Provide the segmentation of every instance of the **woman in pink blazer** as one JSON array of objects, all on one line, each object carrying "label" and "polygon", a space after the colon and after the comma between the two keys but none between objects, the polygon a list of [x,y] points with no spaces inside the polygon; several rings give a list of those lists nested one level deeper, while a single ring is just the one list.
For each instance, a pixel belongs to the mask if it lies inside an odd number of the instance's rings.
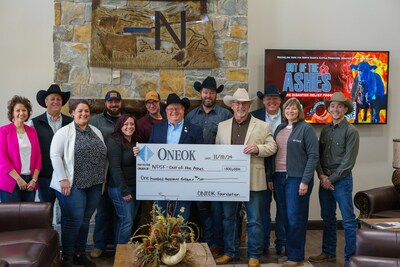
[{"label": "woman in pink blazer", "polygon": [[0,128],[0,198],[2,202],[23,202],[34,201],[35,197],[35,192],[38,186],[37,181],[41,166],[41,153],[38,138],[35,129],[24,124],[30,117],[32,110],[32,106],[30,102],[27,98],[20,96],[15,96],[8,102],[8,119],[12,122]]}]

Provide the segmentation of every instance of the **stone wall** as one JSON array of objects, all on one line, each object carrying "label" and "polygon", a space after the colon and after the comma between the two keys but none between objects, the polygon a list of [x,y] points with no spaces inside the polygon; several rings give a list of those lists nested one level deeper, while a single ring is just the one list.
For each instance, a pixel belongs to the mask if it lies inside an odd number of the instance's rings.
[{"label": "stone wall", "polygon": [[[174,92],[181,96],[185,96],[192,99],[199,99],[199,94],[193,88],[193,82],[201,81],[208,75],[214,76],[217,80],[217,84],[224,84],[226,89],[219,95],[220,99],[224,94],[230,94],[239,87],[248,88],[248,78],[247,59],[248,49],[247,36],[248,32],[247,21],[247,0],[207,0],[208,15],[213,24],[214,30],[215,52],[218,58],[219,68],[211,69],[121,69],[89,67],[89,60],[91,33],[92,2],[88,0],[55,0],[54,4],[55,12],[55,23],[53,35],[54,45],[55,76],[54,81],[59,84],[63,90],[71,91],[73,98],[85,97],[90,98],[102,98],[108,90],[113,89],[118,90],[125,99],[143,99],[148,90],[153,89],[159,92],[162,98],[166,98],[169,93]],[[106,0],[108,4],[120,4],[130,0]]]}]

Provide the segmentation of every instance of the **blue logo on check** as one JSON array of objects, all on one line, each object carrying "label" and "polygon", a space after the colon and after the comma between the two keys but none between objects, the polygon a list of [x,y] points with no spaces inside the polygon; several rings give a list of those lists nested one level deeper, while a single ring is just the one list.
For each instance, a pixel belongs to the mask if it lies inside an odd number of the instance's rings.
[{"label": "blue logo on check", "polygon": [[146,162],[151,159],[151,157],[155,154],[146,146],[144,146],[139,152],[138,156],[145,162]]}]

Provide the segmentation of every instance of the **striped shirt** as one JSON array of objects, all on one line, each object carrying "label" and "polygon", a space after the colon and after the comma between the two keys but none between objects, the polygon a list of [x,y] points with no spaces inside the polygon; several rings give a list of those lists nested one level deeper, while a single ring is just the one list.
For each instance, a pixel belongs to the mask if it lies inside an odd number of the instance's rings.
[{"label": "striped shirt", "polygon": [[275,164],[275,170],[279,172],[286,172],[287,147],[288,140],[290,135],[292,132],[292,126],[287,126],[287,127],[281,130],[278,134],[276,138],[276,142],[278,147],[278,151],[276,155]]}]

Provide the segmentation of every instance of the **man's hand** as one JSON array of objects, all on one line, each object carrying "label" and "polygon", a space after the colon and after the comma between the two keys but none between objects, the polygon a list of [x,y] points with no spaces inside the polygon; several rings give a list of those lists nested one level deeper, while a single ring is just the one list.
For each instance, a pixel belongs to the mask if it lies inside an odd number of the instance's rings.
[{"label": "man's hand", "polygon": [[267,186],[269,190],[274,191],[274,187],[273,182],[267,182]]},{"label": "man's hand", "polygon": [[320,175],[320,183],[323,188],[329,190],[333,191],[334,189],[334,187],[328,178],[328,176],[324,175]]},{"label": "man's hand", "polygon": [[256,154],[256,156],[259,152],[259,150],[257,146],[258,145],[253,144],[250,144],[245,147],[243,152],[246,154]]}]

